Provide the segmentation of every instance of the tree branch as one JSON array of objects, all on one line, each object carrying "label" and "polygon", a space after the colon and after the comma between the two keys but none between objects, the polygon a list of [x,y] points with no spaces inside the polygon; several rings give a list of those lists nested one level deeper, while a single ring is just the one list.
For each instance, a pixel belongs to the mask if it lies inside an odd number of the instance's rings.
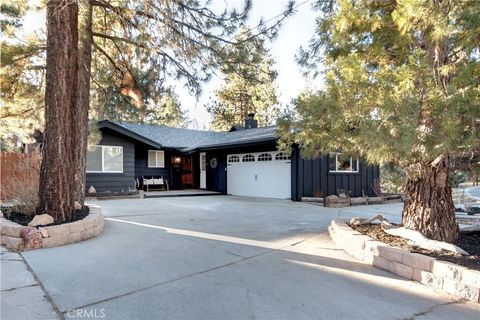
[{"label": "tree branch", "polygon": [[108,39],[114,41],[119,41],[127,43],[134,45],[138,47],[147,49],[147,47],[132,40],[120,37],[103,34],[95,32],[94,33],[93,31],[92,36],[97,37]]}]

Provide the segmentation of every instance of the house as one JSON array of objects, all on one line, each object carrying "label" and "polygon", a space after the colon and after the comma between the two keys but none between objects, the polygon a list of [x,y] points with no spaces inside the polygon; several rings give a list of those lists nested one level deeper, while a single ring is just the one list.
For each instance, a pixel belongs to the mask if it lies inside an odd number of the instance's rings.
[{"label": "house", "polygon": [[351,192],[351,196],[373,195],[373,184],[379,177],[379,167],[367,165],[363,161],[338,153],[331,153],[316,159],[305,159],[295,148],[291,155],[279,151],[276,144],[278,137],[274,126],[258,128],[256,120],[251,114],[243,127],[234,127],[228,132],[211,132],[144,124],[117,123],[106,120],[97,123],[103,137],[97,146],[90,146],[87,157],[87,187],[94,186],[97,192],[125,192],[139,187],[136,181],[144,178],[163,178],[167,180],[171,189],[198,188],[234,195],[299,200],[303,197],[335,194],[341,189]]}]

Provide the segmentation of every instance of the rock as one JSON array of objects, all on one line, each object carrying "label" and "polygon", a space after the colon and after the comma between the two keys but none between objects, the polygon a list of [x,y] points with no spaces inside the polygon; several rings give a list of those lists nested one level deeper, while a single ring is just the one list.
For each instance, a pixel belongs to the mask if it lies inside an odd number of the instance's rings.
[{"label": "rock", "polygon": [[345,194],[341,193],[341,195],[340,193],[338,197],[342,199],[348,198],[347,197]]},{"label": "rock", "polygon": [[53,217],[47,214],[44,214],[40,215],[35,215],[31,222],[27,225],[30,226],[48,225],[54,223],[54,221]]},{"label": "rock", "polygon": [[345,207],[350,206],[350,199],[348,198],[339,198],[339,197],[335,195],[331,195],[324,198],[324,206],[327,207],[335,207],[337,208],[341,207]]},{"label": "rock", "polygon": [[31,250],[41,248],[43,244],[42,235],[40,231],[36,229],[30,229],[26,228],[21,231],[21,236],[24,240],[24,250]]},{"label": "rock", "polygon": [[49,236],[48,229],[41,227],[38,228],[38,229],[40,232],[43,238],[48,238]]},{"label": "rock", "polygon": [[95,190],[94,186],[90,186],[88,190],[89,193],[96,193],[96,188]]},{"label": "rock", "polygon": [[74,209],[77,210],[81,210],[82,208],[81,204],[79,202],[75,201],[74,204]]}]

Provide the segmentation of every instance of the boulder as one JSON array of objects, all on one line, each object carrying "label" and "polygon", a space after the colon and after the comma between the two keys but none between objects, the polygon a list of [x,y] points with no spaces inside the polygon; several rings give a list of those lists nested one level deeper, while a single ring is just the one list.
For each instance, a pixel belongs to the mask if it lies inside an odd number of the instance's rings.
[{"label": "boulder", "polygon": [[333,200],[338,199],[338,196],[334,195],[331,195],[324,198],[326,200]]},{"label": "boulder", "polygon": [[32,229],[26,228],[21,231],[21,236],[24,240],[24,250],[31,250],[41,248],[43,244],[42,235],[40,231],[36,229]]},{"label": "boulder", "polygon": [[47,214],[43,214],[41,215],[35,215],[31,222],[27,225],[29,226],[33,226],[33,227],[41,225],[47,225],[55,223],[53,217]]},{"label": "boulder", "polygon": [[333,207],[337,208],[342,207],[346,207],[350,206],[350,198],[341,198],[335,195],[331,195],[324,198],[324,206],[327,207]]}]

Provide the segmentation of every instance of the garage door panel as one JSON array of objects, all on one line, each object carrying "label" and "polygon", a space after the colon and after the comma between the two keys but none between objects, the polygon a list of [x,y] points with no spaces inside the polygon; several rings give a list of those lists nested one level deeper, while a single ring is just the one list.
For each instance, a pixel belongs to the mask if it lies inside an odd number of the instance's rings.
[{"label": "garage door panel", "polygon": [[[228,155],[228,160],[232,156],[236,156],[241,160],[238,162],[228,163],[227,170],[227,193],[234,195],[258,197],[279,198],[286,199],[291,197],[291,165],[290,160],[274,160],[276,152],[269,152],[272,156],[273,160],[267,161],[258,161],[258,156],[265,153],[238,154]],[[251,155],[255,156],[255,161],[247,162],[241,162],[244,155]],[[261,158],[270,158],[264,156]]]}]

